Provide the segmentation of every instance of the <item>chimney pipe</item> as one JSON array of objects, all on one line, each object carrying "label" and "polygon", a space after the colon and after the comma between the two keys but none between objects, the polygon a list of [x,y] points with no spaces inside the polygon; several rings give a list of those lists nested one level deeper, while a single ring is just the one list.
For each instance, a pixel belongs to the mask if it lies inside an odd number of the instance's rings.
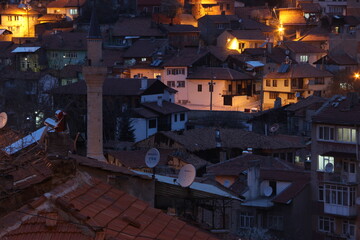
[{"label": "chimney pipe", "polygon": [[147,87],[148,81],[147,77],[143,77],[142,79],[141,77],[141,85],[140,89],[143,90],[147,89],[148,85]]}]

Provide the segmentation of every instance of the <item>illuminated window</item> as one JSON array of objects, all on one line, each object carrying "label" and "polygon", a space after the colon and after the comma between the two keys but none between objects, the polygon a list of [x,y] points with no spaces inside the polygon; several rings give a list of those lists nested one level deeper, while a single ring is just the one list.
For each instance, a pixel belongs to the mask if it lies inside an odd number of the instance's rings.
[{"label": "illuminated window", "polygon": [[[334,165],[334,157],[330,156],[323,156],[319,155],[318,158],[318,170],[321,171],[325,171],[326,165],[330,163]],[[333,169],[332,170],[333,172]]]},{"label": "illuminated window", "polygon": [[12,21],[12,16],[8,16],[8,21]]},{"label": "illuminated window", "polygon": [[185,75],[185,68],[170,68],[168,69],[167,70],[167,75]]},{"label": "illuminated window", "polygon": [[146,58],[141,58],[141,61],[144,62],[148,59]]},{"label": "illuminated window", "polygon": [[70,14],[73,15],[77,15],[78,13],[78,9],[74,8],[76,9],[70,9]]},{"label": "illuminated window", "polygon": [[66,52],[63,56],[63,58],[77,58],[77,52]]},{"label": "illuminated window", "polygon": [[334,127],[324,126],[319,126],[318,129],[318,140],[329,141],[333,141],[335,140],[334,135]]},{"label": "illuminated window", "polygon": [[17,21],[19,21],[20,17],[18,16],[14,16],[14,20]]},{"label": "illuminated window", "polygon": [[300,55],[300,62],[305,62],[306,64],[309,60],[309,59],[308,55]]},{"label": "illuminated window", "polygon": [[334,232],[335,229],[334,218],[325,217],[319,216],[318,223],[318,230],[322,232],[330,232],[330,233]]},{"label": "illuminated window", "polygon": [[337,128],[337,141],[341,142],[345,142],[356,143],[356,129],[352,128]]}]

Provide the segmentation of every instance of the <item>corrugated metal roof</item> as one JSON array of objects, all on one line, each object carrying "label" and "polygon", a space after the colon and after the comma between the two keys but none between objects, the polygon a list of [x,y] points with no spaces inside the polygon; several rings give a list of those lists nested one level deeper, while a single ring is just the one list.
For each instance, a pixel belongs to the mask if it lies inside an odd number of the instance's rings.
[{"label": "corrugated metal roof", "polygon": [[39,47],[19,47],[15,48],[12,52],[13,53],[24,53],[31,52],[35,52],[39,49],[41,48]]}]

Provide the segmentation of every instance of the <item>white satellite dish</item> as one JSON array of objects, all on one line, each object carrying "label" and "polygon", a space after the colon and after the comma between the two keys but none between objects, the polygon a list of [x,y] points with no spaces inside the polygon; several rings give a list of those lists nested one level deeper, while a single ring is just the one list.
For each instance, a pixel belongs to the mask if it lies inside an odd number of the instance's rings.
[{"label": "white satellite dish", "polygon": [[328,173],[333,172],[334,166],[332,163],[327,163],[325,167],[325,171]]},{"label": "white satellite dish", "polygon": [[277,131],[279,128],[280,127],[279,124],[275,123],[273,125],[272,124],[269,130],[269,131],[273,133]]},{"label": "white satellite dish", "polygon": [[180,170],[177,181],[182,187],[186,187],[190,186],[193,182],[195,178],[196,174],[196,170],[194,166],[192,164],[188,164],[184,166],[180,169]]},{"label": "white satellite dish", "polygon": [[159,163],[160,159],[160,155],[159,151],[155,148],[151,148],[151,149],[147,151],[145,158],[145,162],[146,164],[149,168],[153,168]]},{"label": "white satellite dish", "polygon": [[8,118],[7,114],[5,112],[1,112],[0,115],[0,128],[2,128],[6,125]]},{"label": "white satellite dish", "polygon": [[268,186],[266,186],[263,191],[263,194],[267,197],[272,196],[270,195],[274,192],[273,191],[272,187]]}]

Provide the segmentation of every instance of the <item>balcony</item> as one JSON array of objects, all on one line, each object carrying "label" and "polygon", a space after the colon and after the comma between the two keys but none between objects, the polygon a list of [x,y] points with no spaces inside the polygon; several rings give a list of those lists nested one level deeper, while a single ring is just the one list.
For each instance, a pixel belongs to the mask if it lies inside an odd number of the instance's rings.
[{"label": "balcony", "polygon": [[246,89],[239,89],[238,91],[234,91],[224,90],[223,91],[222,95],[225,96],[248,96]]},{"label": "balcony", "polygon": [[329,214],[337,215],[340,216],[344,216],[348,217],[355,216],[357,215],[356,210],[356,206],[347,206],[335,204],[324,203],[324,213]]},{"label": "balcony", "polygon": [[356,183],[356,173],[337,172],[333,172],[335,173],[324,173],[324,182],[342,184],[347,184]]}]

